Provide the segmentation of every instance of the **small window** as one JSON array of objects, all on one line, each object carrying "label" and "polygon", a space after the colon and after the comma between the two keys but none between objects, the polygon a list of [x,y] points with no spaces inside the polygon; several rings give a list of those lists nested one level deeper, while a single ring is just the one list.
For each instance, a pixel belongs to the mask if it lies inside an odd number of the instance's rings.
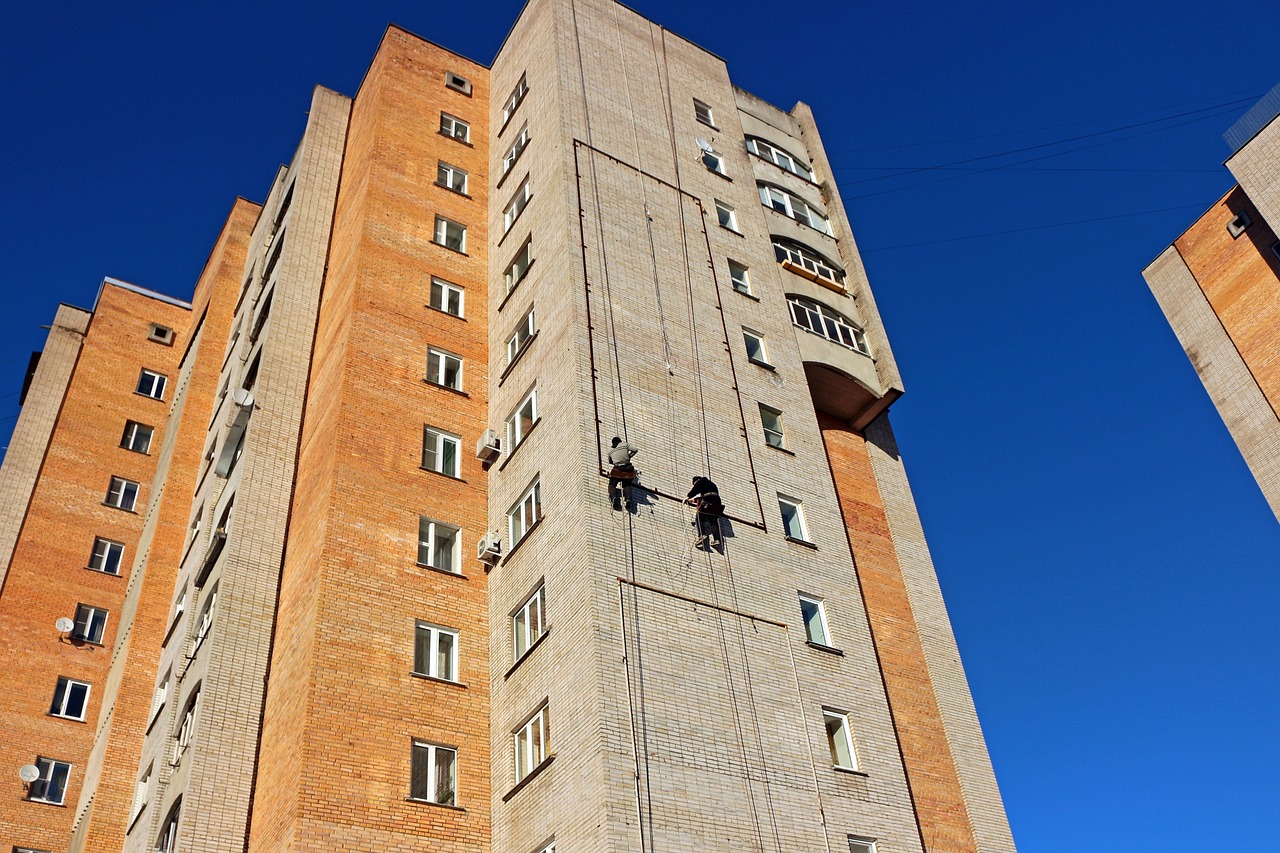
[{"label": "small window", "polygon": [[744,346],[749,360],[754,363],[764,366],[771,366],[768,361],[764,337],[758,333],[743,327]]},{"label": "small window", "polygon": [[438,215],[435,219],[435,233],[434,242],[451,250],[466,253],[466,227]]},{"label": "small window", "polygon": [[720,175],[725,175],[724,162],[722,155],[709,147],[702,150],[701,161],[708,170]]},{"label": "small window", "polygon": [[101,645],[103,638],[108,615],[107,610],[82,604],[77,604],[74,626],[71,633],[72,639]]},{"label": "small window", "polygon": [[260,347],[257,353],[245,371],[241,383],[241,387],[247,391],[251,391],[255,386],[258,377],[262,359],[262,350]]},{"label": "small window", "polygon": [[513,334],[507,341],[507,362],[509,366],[513,362],[536,333],[536,324],[534,311],[532,307],[522,320]]},{"label": "small window", "polygon": [[186,607],[187,591],[185,585],[177,598],[174,605],[170,624],[175,623],[185,612]]},{"label": "small window", "polygon": [[458,681],[458,631],[419,621],[416,625],[414,671],[417,674],[452,682]]},{"label": "small window", "polygon": [[95,537],[94,545],[89,563],[88,569],[112,575],[120,575],[124,548],[124,544],[100,537]]},{"label": "small window", "polygon": [[410,798],[414,800],[451,806],[456,804],[457,749],[414,740],[412,752]]},{"label": "small window", "polygon": [[807,542],[808,538],[807,530],[804,518],[802,502],[779,494],[778,502],[786,536],[789,538]]},{"label": "small window", "polygon": [[200,694],[200,688],[198,684],[193,693],[187,702],[174,741],[171,760],[175,764],[179,762],[187,749],[190,745],[195,733],[195,723],[198,710]]},{"label": "small window", "polygon": [[731,282],[734,290],[741,293],[751,295],[751,289],[748,268],[745,266],[733,260],[729,260],[728,263]]},{"label": "small window", "polygon": [[149,722],[154,720],[166,704],[169,692],[171,676],[171,671],[167,671],[164,675],[158,682],[153,695],[153,703],[148,718]]},{"label": "small window", "polygon": [[467,194],[468,173],[463,170],[440,160],[438,167],[437,185],[462,194]]},{"label": "small window", "polygon": [[514,732],[514,751],[515,779],[518,783],[536,769],[547,759],[549,751],[549,730],[548,707],[544,705]]},{"label": "small window", "polygon": [[715,128],[714,118],[712,108],[703,102],[696,99],[694,101],[695,116],[697,121],[711,127]]},{"label": "small window", "polygon": [[172,345],[175,337],[174,329],[158,323],[151,323],[149,329],[148,340],[166,345]]},{"label": "small window", "polygon": [[149,766],[137,781],[135,787],[135,792],[128,819],[127,826],[131,826],[144,809],[149,801],[150,797],[150,780],[153,768]]},{"label": "small window", "polygon": [[109,488],[105,500],[107,505],[129,511],[133,511],[136,505],[139,487],[139,483],[118,477],[112,477],[109,484]]},{"label": "small window", "polygon": [[81,721],[85,720],[85,714],[90,688],[90,684],[63,677],[58,677],[49,713],[54,716]]},{"label": "small window", "polygon": [[1252,225],[1252,221],[1247,213],[1241,211],[1236,214],[1234,218],[1228,222],[1227,228],[1233,239],[1237,238],[1242,235],[1249,226]]},{"label": "small window", "polygon": [[210,634],[214,617],[214,608],[219,594],[216,585],[212,590],[201,610],[191,651],[189,657],[193,659]]},{"label": "small window", "polygon": [[441,113],[440,133],[465,143],[469,143],[469,126],[465,121],[445,113]]},{"label": "small window", "polygon": [[428,353],[427,381],[439,385],[455,390],[462,390],[462,367],[463,363],[461,358],[445,351],[430,347]]},{"label": "small window", "polygon": [[527,240],[504,272],[506,293],[510,293],[524,278],[533,260],[531,249],[531,240]]},{"label": "small window", "polygon": [[460,572],[460,532],[459,528],[436,521],[424,516],[420,516],[417,564],[456,574]]},{"label": "small window", "polygon": [[154,432],[153,427],[129,420],[126,424],[122,437],[120,446],[129,450],[148,455]]},{"label": "small window", "polygon": [[168,814],[157,840],[154,853],[177,853],[177,842],[178,828],[181,811],[181,797]]},{"label": "small window", "polygon": [[858,836],[850,835],[848,837],[849,853],[877,853],[878,849],[874,839]]},{"label": "small window", "polygon": [[786,449],[782,412],[760,403],[759,410],[766,443],[771,446]]},{"label": "small window", "polygon": [[823,714],[828,744],[833,765],[839,768],[853,770],[857,770],[857,764],[847,716],[844,712],[823,708]]},{"label": "small window", "polygon": [[12,847],[12,853],[50,853],[50,851],[33,848],[18,846]]},{"label": "small window", "polygon": [[521,103],[529,88],[527,83],[526,76],[522,75],[520,79],[504,105],[502,119],[502,126],[505,126]]},{"label": "small window", "polygon": [[436,429],[430,426],[424,426],[422,465],[425,469],[456,478],[460,477],[460,453],[460,437]]},{"label": "small window", "polygon": [[536,387],[530,390],[506,421],[506,447],[508,453],[513,452],[523,441],[537,421],[537,391]]},{"label": "small window", "polygon": [[540,496],[540,484],[536,479],[529,487],[516,504],[508,511],[509,531],[509,540],[513,549],[523,538],[542,517],[542,510]]},{"label": "small window", "polygon": [[504,210],[504,233],[510,230],[531,199],[531,183],[527,177],[516,191],[515,195]]},{"label": "small window", "polygon": [[817,597],[800,594],[799,601],[806,634],[806,640],[811,643],[829,647],[831,644],[825,610],[825,605],[823,600]]},{"label": "small window", "polygon": [[546,631],[545,604],[544,586],[540,584],[537,588],[512,615],[514,651],[514,660],[521,659]]},{"label": "small window", "polygon": [[715,205],[717,213],[718,222],[720,226],[729,230],[740,233],[737,222],[734,208],[719,200],[715,200]]},{"label": "small window", "polygon": [[527,146],[529,141],[529,132],[527,124],[521,129],[504,155],[502,170],[504,175],[510,171],[520,156]]},{"label": "small window", "polygon": [[445,77],[445,85],[449,88],[468,96],[472,95],[472,84],[469,79],[453,72],[446,72]]},{"label": "small window", "polygon": [[40,773],[39,777],[28,786],[26,799],[36,802],[58,805],[64,805],[71,763],[38,756],[34,762]]},{"label": "small window", "polygon": [[167,382],[167,378],[163,375],[149,370],[142,369],[136,388],[136,393],[159,400],[164,399],[164,393]]},{"label": "small window", "polygon": [[433,276],[431,280],[430,307],[448,314],[459,317],[464,316],[464,299],[465,293],[463,288]]}]

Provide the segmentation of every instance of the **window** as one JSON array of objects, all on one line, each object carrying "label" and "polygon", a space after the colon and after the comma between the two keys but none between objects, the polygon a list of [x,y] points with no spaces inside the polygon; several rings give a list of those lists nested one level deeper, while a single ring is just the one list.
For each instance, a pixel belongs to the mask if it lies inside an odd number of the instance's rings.
[{"label": "window", "polygon": [[509,530],[509,540],[513,549],[529,531],[542,517],[539,482],[535,479],[514,507],[508,512]]},{"label": "window", "polygon": [[124,544],[100,537],[96,537],[88,568],[111,575],[120,575]]},{"label": "window", "polygon": [[779,263],[786,262],[799,266],[816,276],[841,285],[844,279],[844,273],[829,262],[819,254],[798,243],[780,238],[774,238],[773,243],[776,257]]},{"label": "window", "polygon": [[176,765],[190,744],[195,733],[194,729],[200,694],[200,689],[198,685],[186,705],[175,739],[173,750],[172,763]]},{"label": "window", "polygon": [[154,430],[149,426],[130,420],[126,424],[120,446],[129,450],[145,454],[149,452]]},{"label": "window", "polygon": [[877,847],[874,839],[850,835],[848,837],[849,853],[877,853]]},{"label": "window", "polygon": [[185,585],[175,602],[170,623],[176,622],[185,612],[186,606],[187,589]]},{"label": "window", "polygon": [[528,90],[528,85],[525,75],[522,75],[520,79],[504,105],[501,126],[505,126],[521,103]]},{"label": "window", "polygon": [[529,134],[528,125],[525,124],[515,138],[503,157],[502,171],[504,175],[510,171],[520,156],[527,146],[529,141]]},{"label": "window", "polygon": [[441,431],[429,426],[424,426],[422,468],[456,478],[459,477],[460,453],[459,455],[460,437]]},{"label": "window", "polygon": [[35,763],[40,772],[40,776],[28,786],[27,799],[31,801],[59,805],[64,803],[71,765],[65,762],[43,757],[37,757]]},{"label": "window", "polygon": [[544,586],[540,584],[537,588],[512,615],[514,646],[514,659],[519,660],[546,631]]},{"label": "window", "polygon": [[166,345],[172,345],[175,335],[173,329],[165,325],[152,322],[149,327],[148,340]]},{"label": "window", "polygon": [[435,220],[435,235],[434,242],[449,249],[460,252],[466,252],[466,230],[465,226],[442,217],[437,216]]},{"label": "window", "polygon": [[531,240],[525,242],[513,261],[508,266],[505,272],[505,287],[508,294],[520,283],[525,276],[533,260],[531,252]]},{"label": "window", "polygon": [[694,101],[695,116],[698,122],[702,123],[711,127],[715,127],[712,108],[708,105],[696,99]]},{"label": "window", "polygon": [[759,410],[766,443],[771,446],[785,449],[785,435],[782,414],[779,410],[760,404]]},{"label": "window", "polygon": [[453,682],[458,681],[458,631],[422,622],[416,623],[414,673]]},{"label": "window", "polygon": [[528,204],[531,197],[531,183],[527,177],[517,190],[513,198],[504,210],[504,233],[510,229]]},{"label": "window", "polygon": [[448,314],[459,317],[464,316],[464,288],[437,278],[433,276],[431,280],[430,307]]},{"label": "window", "polygon": [[786,535],[789,538],[808,542],[808,536],[803,514],[802,502],[778,494],[779,507]]},{"label": "window", "polygon": [[472,92],[472,86],[471,81],[464,77],[453,72],[446,72],[445,77],[445,85],[449,88],[453,89],[463,94],[470,96]]},{"label": "window", "polygon": [[75,622],[71,635],[72,639],[98,644],[102,643],[108,612],[103,609],[79,603],[76,610]]},{"label": "window", "polygon": [[113,476],[110,481],[109,488],[105,501],[107,505],[129,511],[133,511],[137,500],[139,484],[122,478]]},{"label": "window", "polygon": [[430,346],[428,353],[427,381],[456,390],[461,390],[462,384],[462,359],[457,356]]},{"label": "window", "polygon": [[728,262],[731,283],[734,290],[744,294],[751,295],[751,290],[748,269],[747,267],[730,259]]},{"label": "window", "polygon": [[857,770],[857,763],[846,713],[824,708],[823,714],[828,744],[833,765],[842,769]]},{"label": "window", "polygon": [[791,295],[787,297],[794,325],[798,326],[811,333],[869,356],[870,352],[865,333],[837,312],[823,304],[800,296]]},{"label": "window", "polygon": [[805,628],[807,642],[830,647],[830,639],[825,610],[825,605],[822,599],[801,593],[799,597],[800,608]]},{"label": "window", "polygon": [[49,712],[51,715],[76,720],[84,720],[90,684],[59,676],[56,683],[55,691]]},{"label": "window", "polygon": [[780,148],[762,139],[755,137],[746,137],[746,147],[748,151],[806,180],[813,181],[813,171],[800,159]]},{"label": "window", "polygon": [[548,706],[544,705],[514,732],[514,750],[515,778],[517,783],[521,781],[546,760],[549,746]]},{"label": "window", "polygon": [[441,113],[440,133],[465,143],[469,143],[469,126],[465,121],[445,113]]},{"label": "window", "polygon": [[164,375],[148,370],[142,369],[136,388],[136,393],[159,400],[163,400],[167,379]]},{"label": "window", "polygon": [[536,387],[530,390],[511,415],[506,420],[506,446],[508,454],[514,451],[523,441],[537,421]]},{"label": "window", "polygon": [[136,819],[141,813],[149,801],[150,793],[150,779],[153,767],[149,766],[143,773],[136,783],[134,796],[130,811],[127,825],[131,826]]},{"label": "window", "polygon": [[12,847],[12,853],[50,853],[49,851],[26,847],[18,846]]},{"label": "window", "polygon": [[201,610],[191,651],[189,657],[193,659],[209,635],[214,618],[214,608],[219,594],[215,585]]},{"label": "window", "polygon": [[460,532],[458,528],[420,516],[417,564],[452,573],[460,573]]},{"label": "window", "polygon": [[262,351],[260,347],[257,353],[245,372],[240,386],[247,391],[251,391],[255,387],[262,359]]},{"label": "window", "polygon": [[1237,213],[1233,219],[1227,223],[1227,228],[1233,239],[1237,238],[1243,234],[1248,227],[1252,224],[1252,220],[1247,213],[1242,211]]},{"label": "window", "polygon": [[457,756],[456,749],[414,740],[411,764],[411,799],[451,806],[456,805],[456,786]]},{"label": "window", "polygon": [[735,209],[719,200],[715,200],[715,204],[719,226],[735,232],[739,231],[737,223]]},{"label": "window", "polygon": [[832,232],[828,218],[804,200],[781,188],[765,184],[758,184],[759,194],[763,204],[792,219],[830,236]]},{"label": "window", "polygon": [[156,843],[155,853],[175,853],[177,846],[177,837],[181,803],[181,798],[169,812]]},{"label": "window", "polygon": [[702,150],[701,161],[707,169],[717,174],[725,175],[723,156],[709,147]]},{"label": "window", "polygon": [[468,174],[459,168],[440,161],[438,167],[437,185],[466,195]]},{"label": "window", "polygon": [[514,333],[507,341],[507,362],[509,366],[513,362],[536,333],[536,324],[534,311],[532,307],[522,320]]},{"label": "window", "polygon": [[758,333],[743,327],[743,334],[745,349],[749,360],[760,365],[769,366],[765,345],[764,337]]},{"label": "window", "polygon": [[168,697],[171,674],[171,670],[166,672],[157,684],[153,697],[153,703],[148,718],[150,723],[156,718],[166,703]]}]

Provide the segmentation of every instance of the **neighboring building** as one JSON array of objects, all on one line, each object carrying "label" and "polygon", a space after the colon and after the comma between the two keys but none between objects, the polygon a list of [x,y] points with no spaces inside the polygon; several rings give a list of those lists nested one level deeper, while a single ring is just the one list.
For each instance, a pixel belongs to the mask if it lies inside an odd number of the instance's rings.
[{"label": "neighboring building", "polygon": [[1274,513],[1280,518],[1280,248],[1280,88],[1276,87],[1226,133],[1233,152],[1225,163],[1238,183],[1143,271],[1146,280],[1245,459]]},{"label": "neighboring building", "polygon": [[[65,308],[35,375],[4,470],[0,546],[13,551],[0,597],[0,640],[15,665],[2,674],[15,737],[0,737],[12,769],[48,757],[64,763],[12,794],[0,820],[0,849],[62,851],[501,851],[1013,851],[1014,845],[887,413],[902,385],[812,114],[802,103],[785,113],[732,86],[722,60],[610,0],[531,0],[489,68],[390,27],[354,99],[318,88],[298,150],[258,206],[237,201],[188,306],[110,282],[92,315]],[[710,475],[726,503],[723,548],[696,550],[685,496],[694,475]],[[640,447],[637,507],[615,513],[606,497],[606,451],[614,434]],[[96,655],[58,637],[55,617],[100,600],[111,615]],[[143,366],[167,377],[167,419],[136,413],[135,386]],[[89,486],[117,470],[141,491],[124,522]],[[45,714],[64,677],[90,686],[80,723]],[[118,577],[84,572],[96,535],[122,545]],[[161,364],[146,340],[153,321],[178,330]],[[153,428],[148,457],[132,449],[125,421]],[[63,810],[39,795],[56,776]],[[54,542],[40,569],[27,556]]]}]

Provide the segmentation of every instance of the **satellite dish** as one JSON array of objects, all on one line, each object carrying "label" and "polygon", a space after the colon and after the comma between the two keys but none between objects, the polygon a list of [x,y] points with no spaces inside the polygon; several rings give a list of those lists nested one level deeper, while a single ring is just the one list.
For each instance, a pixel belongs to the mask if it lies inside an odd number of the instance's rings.
[{"label": "satellite dish", "polygon": [[61,617],[56,621],[55,626],[57,630],[64,633],[71,631],[74,627],[74,623],[69,617]]},{"label": "satellite dish", "polygon": [[700,137],[696,139],[696,143],[701,150],[708,153],[712,153],[713,149],[709,142]]},{"label": "satellite dish", "polygon": [[232,392],[233,400],[235,404],[243,408],[253,407],[254,399],[251,392],[243,388],[239,388]]},{"label": "satellite dish", "polygon": [[40,770],[36,765],[28,764],[21,767],[18,772],[19,777],[23,782],[28,784],[37,780],[40,776]]}]

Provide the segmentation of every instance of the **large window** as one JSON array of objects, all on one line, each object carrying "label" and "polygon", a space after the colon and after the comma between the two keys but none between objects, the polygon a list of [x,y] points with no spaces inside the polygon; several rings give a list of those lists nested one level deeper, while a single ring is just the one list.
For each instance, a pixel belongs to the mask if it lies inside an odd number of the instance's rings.
[{"label": "large window", "polygon": [[105,499],[107,505],[129,511],[133,511],[136,504],[139,487],[138,483],[119,477],[113,476],[110,481],[108,492]]},{"label": "large window", "polygon": [[806,634],[806,640],[811,643],[829,647],[831,645],[824,603],[822,599],[801,593],[798,597]]},{"label": "large window", "polygon": [[755,137],[746,137],[746,147],[748,151],[769,161],[789,172],[810,181],[814,180],[812,170],[799,158],[765,140]]},{"label": "large window", "polygon": [[773,243],[776,258],[780,262],[788,261],[805,269],[817,276],[838,284],[842,284],[844,279],[844,272],[837,268],[821,255],[808,248],[796,242],[775,237]]},{"label": "large window", "polygon": [[466,171],[442,161],[438,161],[438,168],[437,185],[462,194],[467,194],[468,175]]},{"label": "large window", "polygon": [[462,359],[458,356],[430,346],[428,353],[427,381],[439,385],[455,390],[462,390]]},{"label": "large window", "polygon": [[464,301],[465,293],[463,288],[433,276],[431,280],[430,307],[448,314],[459,317],[464,316]]},{"label": "large window", "polygon": [[508,454],[514,451],[522,442],[537,421],[537,392],[535,387],[530,390],[506,421],[506,446]]},{"label": "large window", "polygon": [[181,810],[181,798],[172,808],[166,819],[158,837],[155,849],[157,853],[176,853],[178,828]]},{"label": "large window", "polygon": [[435,223],[434,242],[449,249],[460,252],[466,252],[466,230],[465,226],[440,216],[436,216]]},{"label": "large window", "polygon": [[88,568],[107,574],[120,575],[124,544],[100,537],[95,537],[94,545]]},{"label": "large window", "polygon": [[504,105],[501,126],[505,126],[517,109],[523,100],[529,89],[525,75],[522,75],[520,79]]},{"label": "large window", "polygon": [[798,500],[779,494],[778,498],[779,508],[786,536],[789,538],[805,542],[809,541],[804,516],[802,502]]},{"label": "large window", "polygon": [[517,784],[546,760],[549,750],[549,727],[548,708],[545,704],[514,732],[514,755],[515,777]]},{"label": "large window", "polygon": [[845,713],[824,707],[823,712],[824,722],[831,759],[834,766],[839,768],[853,770],[858,769],[848,719]]},{"label": "large window", "polygon": [[534,480],[520,499],[508,512],[509,532],[509,540],[513,549],[529,531],[541,518],[542,513],[540,495],[540,485],[538,480]]},{"label": "large window", "polygon": [[510,230],[528,204],[531,198],[531,183],[527,177],[516,191],[512,199],[504,210],[504,233]]},{"label": "large window", "polygon": [[410,799],[450,806],[456,805],[457,765],[457,752],[455,748],[414,740],[411,764]]},{"label": "large window", "polygon": [[531,340],[536,332],[536,322],[534,308],[529,310],[507,342],[507,362],[509,366],[522,351],[527,343]]},{"label": "large window", "polygon": [[502,166],[502,171],[504,175],[510,171],[527,146],[529,141],[529,132],[527,122],[521,129],[504,155]]},{"label": "large window", "polygon": [[90,688],[90,684],[63,677],[59,677],[56,682],[55,691],[49,712],[51,715],[76,720],[84,720]]},{"label": "large window", "polygon": [[424,516],[420,517],[417,563],[421,565],[452,573],[460,573],[460,532],[459,528],[436,521]]},{"label": "large window", "polygon": [[424,426],[423,441],[422,468],[456,478],[460,477],[460,437],[442,431],[430,426]]},{"label": "large window", "polygon": [[864,332],[836,311],[825,305],[801,296],[789,295],[788,301],[794,325],[798,326],[809,332],[866,355],[870,355],[869,347]]},{"label": "large window", "polygon": [[35,764],[40,773],[39,777],[28,786],[27,799],[36,802],[58,805],[64,804],[71,763],[43,757],[37,757]]},{"label": "large window", "polygon": [[154,399],[162,400],[168,379],[163,375],[149,370],[143,369],[140,374],[135,392]]},{"label": "large window", "polygon": [[145,454],[149,453],[151,443],[154,431],[152,427],[128,419],[123,434],[120,446],[126,449]]},{"label": "large window", "polygon": [[537,588],[512,615],[514,650],[514,659],[519,660],[546,631],[545,604],[544,586],[540,584]]},{"label": "large window", "polygon": [[827,216],[799,197],[779,187],[761,183],[759,187],[760,196],[763,204],[801,223],[809,226],[827,235],[833,235]]},{"label": "large window", "polygon": [[513,260],[506,269],[504,274],[506,291],[508,295],[524,278],[533,260],[531,249],[531,240],[527,240],[521,248]]},{"label": "large window", "polygon": [[423,622],[416,623],[414,673],[442,680],[457,682],[458,678],[458,632],[452,629]]},{"label": "large window", "polygon": [[463,120],[446,113],[441,113],[440,128],[440,133],[463,142],[469,142],[469,125]]},{"label": "large window", "polygon": [[79,603],[77,606],[74,624],[71,634],[73,639],[96,644],[102,644],[108,613],[105,609]]}]

